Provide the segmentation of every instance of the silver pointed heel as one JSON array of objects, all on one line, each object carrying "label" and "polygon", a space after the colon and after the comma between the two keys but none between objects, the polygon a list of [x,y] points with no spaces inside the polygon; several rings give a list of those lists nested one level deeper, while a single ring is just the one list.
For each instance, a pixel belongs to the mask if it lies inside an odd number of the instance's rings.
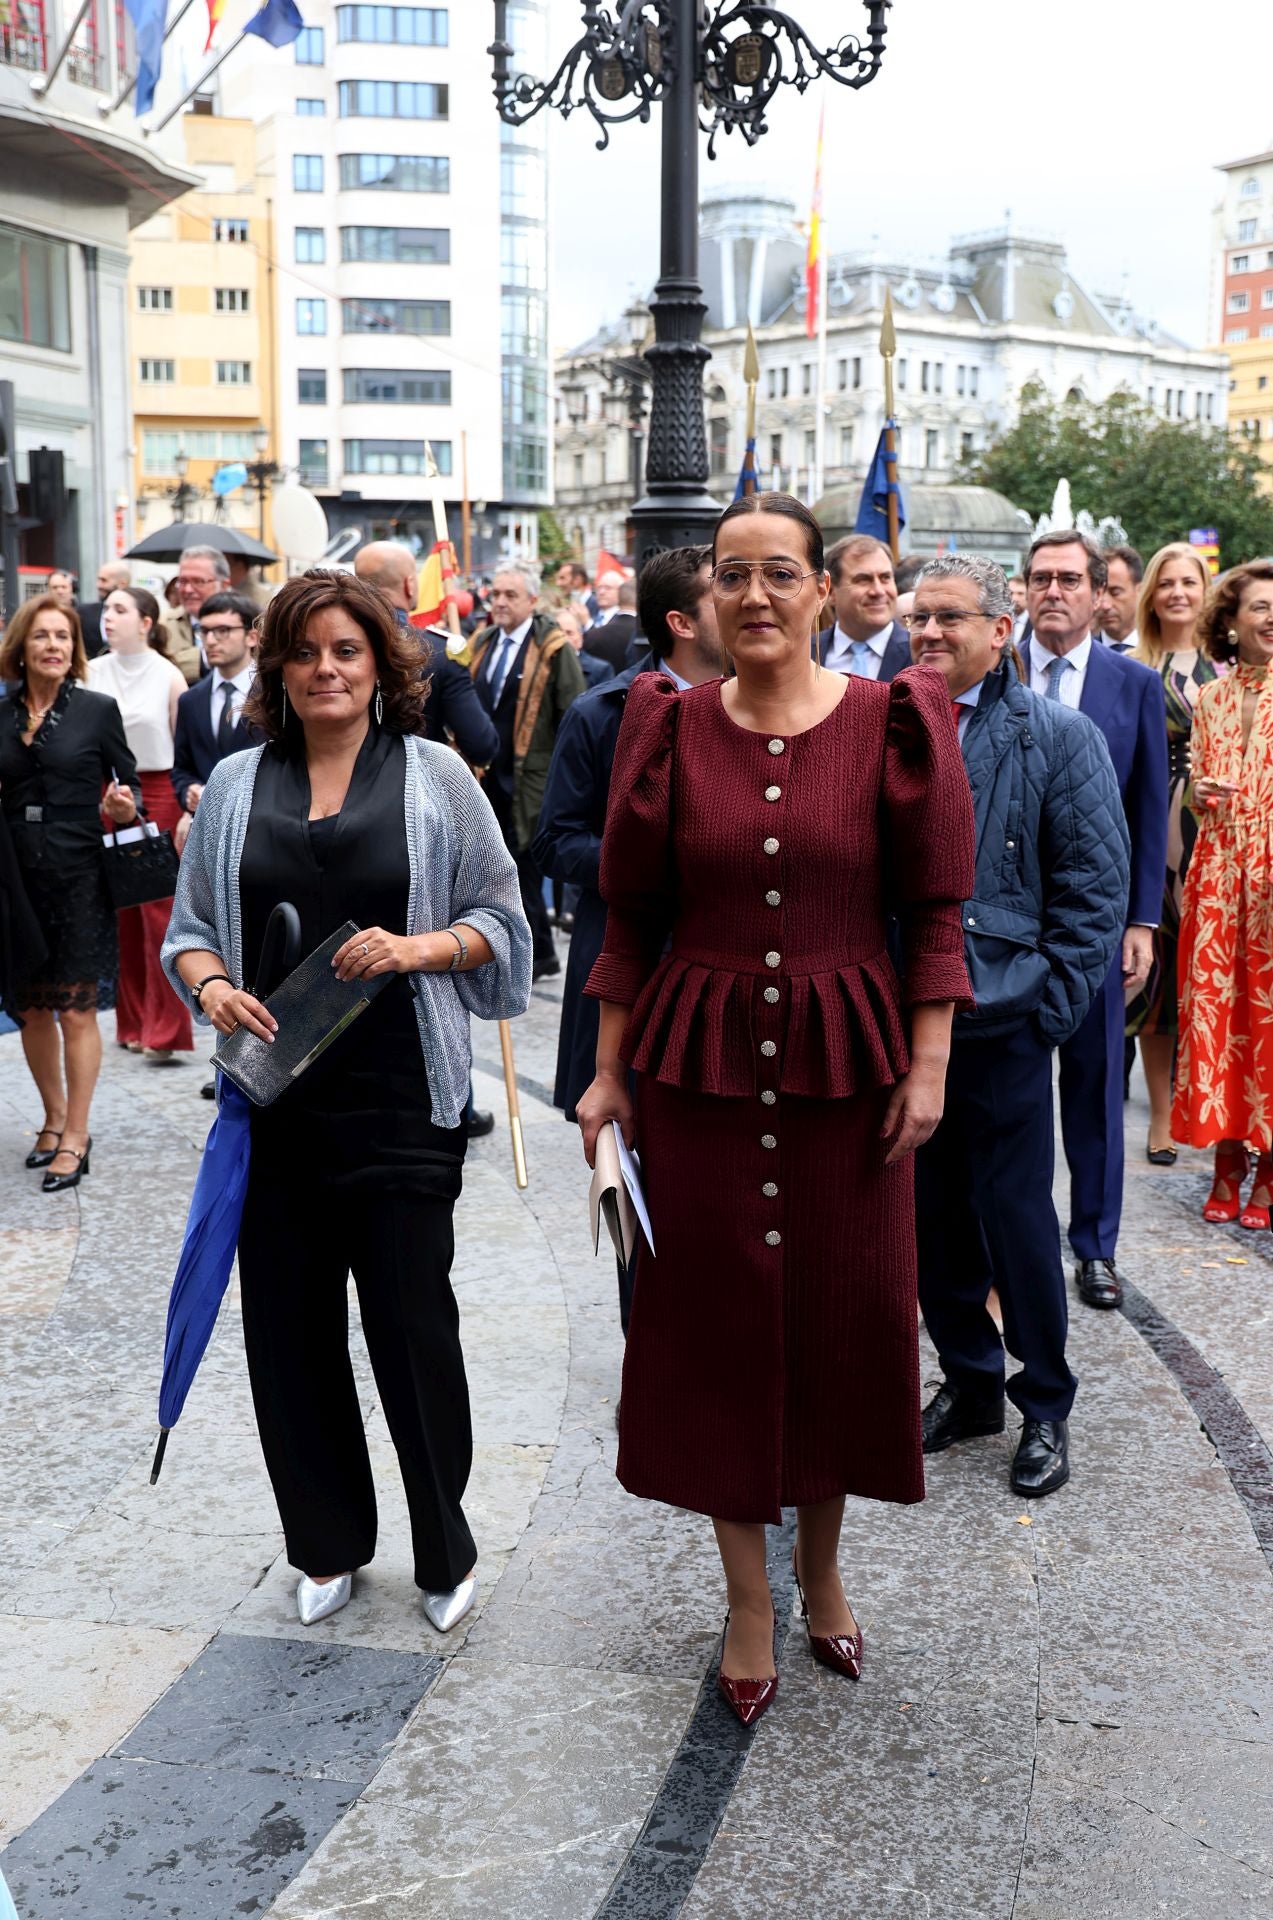
[{"label": "silver pointed heel", "polygon": [[477,1577],[474,1573],[452,1590],[439,1592],[424,1591],[423,1606],[426,1617],[438,1632],[445,1633],[453,1629],[473,1607],[477,1585]]},{"label": "silver pointed heel", "polygon": [[302,1625],[311,1625],[343,1608],[350,1600],[352,1589],[352,1575],[345,1574],[324,1583],[316,1582],[303,1575],[296,1590],[297,1612]]}]

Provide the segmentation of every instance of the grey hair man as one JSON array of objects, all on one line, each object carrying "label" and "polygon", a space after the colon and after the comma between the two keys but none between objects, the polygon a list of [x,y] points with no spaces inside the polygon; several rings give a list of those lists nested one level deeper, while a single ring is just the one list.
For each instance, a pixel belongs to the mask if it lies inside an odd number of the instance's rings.
[{"label": "grey hair man", "polygon": [[208,669],[208,662],[199,638],[198,616],[202,606],[212,595],[229,589],[231,576],[228,558],[219,549],[206,545],[187,547],[182,554],[176,578],[178,606],[164,614],[163,621],[168,637],[168,652],[190,685],[194,684]]},{"label": "grey hair man", "polygon": [[[1022,1364],[1005,1389],[1025,1420],[1011,1470],[1011,1487],[1019,1497],[1045,1496],[1069,1479],[1068,1423],[1077,1383],[1066,1362],[1068,1312],[1058,1224],[1053,1206],[1052,1052],[1075,1033],[1101,995],[1122,936],[1128,893],[1129,841],[1113,767],[1101,733],[1089,718],[1053,697],[1032,693],[1005,658],[1014,620],[1013,596],[1002,570],[991,560],[961,554],[935,559],[916,586],[910,633],[923,670],[944,674],[973,797],[976,832],[976,888],[963,913],[965,955],[976,1003],[955,1016],[942,1123],[915,1158],[920,1305],[942,1365],[943,1384],[922,1414],[923,1447],[927,1453],[1004,1428],[1005,1346]],[[993,1285],[1004,1310],[1002,1339],[985,1303]]]},{"label": "grey hair man", "polygon": [[551,615],[535,613],[541,583],[535,569],[521,562],[502,565],[495,573],[489,597],[493,624],[474,635],[471,672],[479,697],[499,736],[499,750],[488,768],[485,789],[508,846],[517,861],[523,902],[534,940],[533,978],[561,972],[543,896],[542,876],[531,851],[557,733],[566,711],[584,690],[584,676],[573,647]]},{"label": "grey hair man", "polygon": [[598,612],[595,620],[584,634],[584,650],[607,663],[615,674],[623,672],[628,664],[637,625],[637,583],[612,569],[600,576],[597,583]]}]

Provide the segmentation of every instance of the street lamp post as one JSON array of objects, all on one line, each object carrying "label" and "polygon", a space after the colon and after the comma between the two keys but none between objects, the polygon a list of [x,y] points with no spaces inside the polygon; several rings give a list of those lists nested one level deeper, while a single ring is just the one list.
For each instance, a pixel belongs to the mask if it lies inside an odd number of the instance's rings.
[{"label": "street lamp post", "polygon": [[269,429],[262,426],[253,431],[253,441],[257,456],[255,461],[246,463],[246,470],[250,481],[258,495],[259,538],[265,543],[265,506],[267,490],[271,482],[280,476],[283,470],[275,463],[266,457],[269,443]]},{"label": "street lamp post", "polygon": [[780,85],[791,84],[802,93],[820,73],[856,90],[876,77],[883,56],[889,0],[861,0],[869,19],[865,40],[849,34],[821,52],[793,18],[756,0],[583,0],[584,32],[547,81],[511,70],[515,49],[508,38],[509,0],[495,0],[495,38],[491,47],[497,108],[503,121],[518,126],[546,107],[564,115],[585,107],[601,129],[600,150],[609,144],[609,125],[629,120],[649,121],[653,106],[660,105],[662,140],[660,273],[650,305],[655,338],[644,350],[652,391],[644,496],[634,506],[638,568],[653,551],[706,540],[720,509],[707,491],[708,458],[703,401],[703,367],[710,355],[700,340],[704,315],[698,256],[698,132],[707,131],[709,159],[720,136],[738,130],[750,146],[767,130],[766,112]]},{"label": "street lamp post", "polygon": [[190,457],[182,447],[174,457],[174,466],[178,484],[170,495],[176,520],[181,523],[186,520],[188,507],[199,497],[197,488],[189,484],[187,479],[190,463]]}]

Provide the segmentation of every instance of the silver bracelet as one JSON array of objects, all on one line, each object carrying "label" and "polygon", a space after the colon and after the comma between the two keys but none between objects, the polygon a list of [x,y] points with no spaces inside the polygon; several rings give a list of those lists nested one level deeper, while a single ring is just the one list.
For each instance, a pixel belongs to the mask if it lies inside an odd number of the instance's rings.
[{"label": "silver bracelet", "polygon": [[455,972],[463,967],[468,957],[468,946],[462,934],[453,927],[448,927],[446,931],[457,944],[457,950],[450,963],[448,971]]}]

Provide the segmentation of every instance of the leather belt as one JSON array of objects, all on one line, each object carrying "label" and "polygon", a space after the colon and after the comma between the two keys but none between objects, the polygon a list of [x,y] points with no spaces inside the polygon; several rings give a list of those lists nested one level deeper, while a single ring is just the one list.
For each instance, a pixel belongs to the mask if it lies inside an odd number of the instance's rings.
[{"label": "leather belt", "polygon": [[99,808],[91,806],[42,805],[27,805],[20,809],[14,809],[9,817],[18,819],[28,824],[86,823],[98,821],[100,817]]}]

